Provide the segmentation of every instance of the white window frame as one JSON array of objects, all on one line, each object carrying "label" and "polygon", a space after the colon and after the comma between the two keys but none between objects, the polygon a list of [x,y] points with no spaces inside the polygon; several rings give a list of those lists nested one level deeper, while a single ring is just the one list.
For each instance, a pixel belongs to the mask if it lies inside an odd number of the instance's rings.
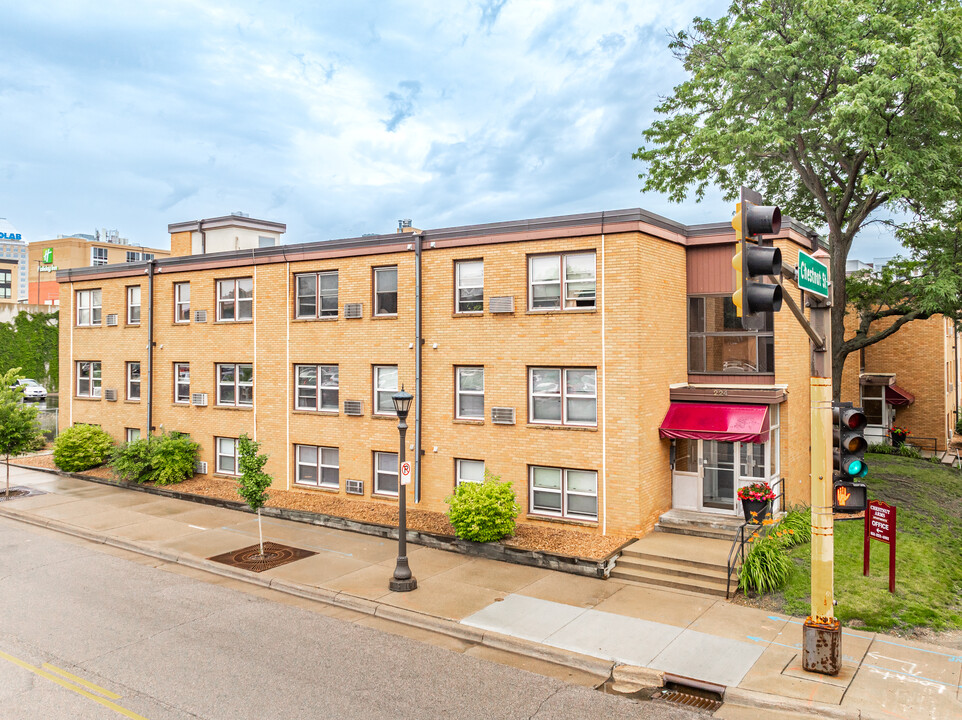
[{"label": "white window frame", "polygon": [[126,253],[126,262],[129,263],[139,262],[141,259],[141,253],[136,251],[132,251],[128,250]]},{"label": "white window frame", "polygon": [[[126,287],[127,307],[127,317],[126,322],[130,325],[139,325],[141,321],[141,285],[135,285]],[[136,319],[134,316],[136,308]]]},{"label": "white window frame", "polygon": [[[373,473],[374,477],[373,484],[373,493],[377,495],[398,496],[399,482],[399,464],[398,453],[384,452],[374,451]],[[382,489],[379,481],[381,475],[386,475],[396,477],[395,490],[386,489]],[[393,472],[381,470],[381,457],[394,457],[396,470]]]},{"label": "white window frame", "polygon": [[[316,365],[312,364],[296,364],[294,368],[295,391],[294,396],[296,410],[300,410],[320,412],[339,412],[339,366],[335,364]],[[315,368],[314,385],[302,384],[301,379],[301,372],[302,368]],[[314,390],[314,401],[313,405],[301,403],[301,388]],[[332,390],[334,395],[334,403],[324,403],[324,394],[326,390],[329,398]],[[332,373],[334,377],[333,383],[331,379]]]},{"label": "white window frame", "polygon": [[[457,314],[483,314],[484,292],[484,263],[483,259],[474,259],[472,260],[460,260],[455,262],[455,308]],[[479,264],[481,268],[481,285],[465,284],[461,278],[461,270],[464,266]],[[462,308],[462,303],[467,304],[479,302],[480,301],[475,299],[462,301],[461,294],[462,290],[471,290],[480,288],[481,292],[480,302],[482,307],[477,310],[467,310]]]},{"label": "white window frame", "polygon": [[[295,484],[310,487],[316,487],[332,489],[339,489],[340,485],[339,478],[339,448],[333,447],[295,444],[295,464],[296,468],[295,479]],[[302,480],[301,467],[314,467],[316,482]],[[316,454],[316,459],[314,463],[304,462],[302,458],[302,451],[308,448],[315,450]],[[333,470],[336,474],[336,480],[332,482],[324,480],[324,469]],[[334,463],[329,462],[333,459]]]},{"label": "white window frame", "polygon": [[[597,260],[595,250],[545,255],[532,255],[528,257],[528,309],[532,311],[541,311],[547,312],[556,311],[589,310],[597,308]],[[591,279],[595,284],[595,291],[591,305],[578,305],[578,298],[569,296],[569,284],[588,282],[588,279],[568,279],[568,258],[591,256],[594,261],[594,272]],[[558,303],[550,306],[535,306],[534,290],[535,286],[558,286]],[[535,281],[533,267],[535,262],[553,260],[557,261],[558,279]]]},{"label": "white window frame", "polygon": [[[339,287],[339,274],[337,269],[308,273],[301,273],[295,274],[295,319],[325,319],[338,317]],[[314,313],[301,313],[301,298],[310,296],[300,294],[299,280],[306,277],[313,278],[314,286],[313,298],[314,308]],[[322,281],[324,277],[328,278],[333,277],[335,282],[334,291],[321,289]],[[326,296],[329,300],[332,296],[334,300],[334,308],[325,310],[323,306],[323,300]]]},{"label": "white window frame", "polygon": [[[398,267],[396,265],[373,268],[374,277],[373,281],[374,289],[374,316],[385,317],[393,317],[397,315],[398,299]],[[378,312],[379,305],[378,301],[379,295],[389,295],[393,292],[395,299],[394,304],[395,308],[395,312]],[[394,291],[386,290],[379,290],[380,278],[383,273],[394,273],[395,287]]]},{"label": "white window frame", "polygon": [[[100,326],[102,319],[102,293],[101,289],[76,290],[77,313],[76,322],[77,327],[87,327]],[[84,313],[86,313],[86,320],[84,320]]]},{"label": "white window frame", "polygon": [[129,443],[134,442],[140,439],[141,435],[139,428],[125,428],[125,434],[126,442]]},{"label": "white window frame", "polygon": [[[109,264],[108,257],[108,248],[93,246],[91,249],[91,266],[101,266]],[[103,257],[98,257],[101,253]]]},{"label": "white window frame", "polygon": [[[76,389],[77,397],[97,398],[101,397],[102,383],[101,361],[76,361],[76,370],[77,384]],[[80,387],[83,380],[87,380],[87,393],[82,393]],[[84,373],[82,365],[89,365],[88,372]]]},{"label": "white window frame", "polygon": [[[870,419],[867,427],[880,428],[886,430],[892,425],[892,408],[886,400],[885,390],[885,386],[879,385],[860,385],[860,405],[864,410],[866,397],[872,401],[881,401],[882,413],[882,425],[872,423]],[[865,395],[865,389],[870,389],[878,394]]]},{"label": "white window frame", "polygon": [[[399,374],[397,365],[375,365],[373,368],[373,402],[374,414],[384,416],[396,415],[394,408],[392,396],[398,392],[398,383]],[[393,370],[395,374],[395,382],[393,388],[383,388],[379,386],[381,372],[385,370]],[[384,393],[388,394],[388,398],[390,402],[390,410],[380,410],[379,397]]]},{"label": "white window frame", "polygon": [[[597,471],[572,468],[564,468],[552,466],[544,466],[530,465],[528,475],[529,512],[534,515],[540,515],[593,522],[598,521],[598,514],[597,509],[599,505]],[[556,489],[543,487],[536,488],[538,492],[560,495],[560,511],[535,506],[535,492],[534,479],[536,470],[551,470],[560,472],[560,487]],[[595,488],[593,494],[569,489],[568,472],[576,472],[593,474]],[[594,515],[576,512],[572,512],[569,508],[569,496],[588,497],[595,497],[596,510]]]},{"label": "white window frame", "polygon": [[[215,473],[236,476],[240,475],[239,468],[239,441],[237,438],[221,437],[215,437]],[[221,466],[221,458],[233,458],[232,464],[233,470],[224,470]],[[222,441],[230,441],[232,444],[232,454],[221,453]]]},{"label": "white window frame", "polygon": [[[456,368],[455,415],[457,419],[480,420],[484,420],[484,366],[460,366]],[[481,370],[482,389],[480,391],[463,389],[461,383],[462,372],[467,370],[472,371]],[[461,413],[461,396],[480,396],[482,405],[480,414],[472,415],[466,415]]]},{"label": "white window frame", "polygon": [[[543,366],[543,367],[529,367],[528,378],[529,395],[528,421],[532,424],[543,424],[560,426],[597,427],[598,406],[597,401],[597,368],[587,367],[561,367]],[[590,372],[594,372],[595,382],[595,390],[594,394],[582,393],[569,393],[567,386],[568,372]],[[595,406],[595,422],[585,422],[570,420],[568,407],[570,399],[593,399]],[[561,420],[539,419],[535,417],[535,398],[557,398],[561,405]],[[557,371],[559,375],[559,388],[557,392],[534,392],[534,374],[539,371]]]},{"label": "white window frame", "polygon": [[[190,363],[184,362],[178,362],[173,365],[174,402],[177,404],[190,404],[191,399],[190,388]],[[185,367],[187,374],[187,380],[186,384],[180,380],[180,369]],[[186,391],[184,394],[184,399],[181,399],[181,389],[186,387]]]},{"label": "white window frame", "polygon": [[[455,488],[463,483],[479,483],[484,482],[486,466],[483,460],[455,458]],[[476,480],[465,477],[464,468],[464,463],[481,464],[481,480]]]},{"label": "white window frame", "polygon": [[[174,284],[175,311],[175,315],[174,319],[175,323],[190,323],[190,282],[179,282]],[[186,288],[187,297],[184,299],[182,291]]]},{"label": "white window frame", "polygon": [[[126,364],[126,400],[133,401],[140,401],[141,397],[141,374],[140,361],[128,361]],[[135,365],[137,372],[137,379],[133,379],[133,371]],[[132,391],[136,387],[137,394],[134,398]]]},{"label": "white window frame", "polygon": [[[217,309],[217,322],[248,322],[253,321],[253,308],[254,292],[253,279],[250,275],[245,277],[229,278],[216,281]],[[251,298],[239,298],[240,284],[245,281],[249,281]],[[227,307],[231,308],[232,317],[224,317],[224,311]],[[232,290],[233,297],[225,297],[224,288]],[[247,315],[241,318],[241,311],[246,305]]]},{"label": "white window frame", "polygon": [[[218,363],[215,367],[215,382],[217,390],[216,405],[223,407],[253,407],[254,399],[254,372],[252,363]],[[221,397],[221,387],[233,387],[234,402],[222,402]],[[233,382],[222,382],[221,377],[221,368],[233,368]],[[240,390],[245,387],[251,387],[251,402],[242,402],[240,399]],[[250,368],[251,381],[247,382],[240,381],[240,376],[241,368]]]}]

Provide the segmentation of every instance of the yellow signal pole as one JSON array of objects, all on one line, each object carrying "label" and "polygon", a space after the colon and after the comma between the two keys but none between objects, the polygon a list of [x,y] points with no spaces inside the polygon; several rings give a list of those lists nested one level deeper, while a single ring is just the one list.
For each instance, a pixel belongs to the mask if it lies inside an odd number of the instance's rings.
[{"label": "yellow signal pole", "polygon": [[732,266],[735,271],[735,289],[732,295],[733,302],[736,307],[736,311],[739,318],[743,317],[743,287],[744,273],[743,269],[744,249],[744,231],[742,209],[742,203],[736,204],[736,212],[732,221],[732,225],[735,231],[736,241],[735,253],[732,260]]}]

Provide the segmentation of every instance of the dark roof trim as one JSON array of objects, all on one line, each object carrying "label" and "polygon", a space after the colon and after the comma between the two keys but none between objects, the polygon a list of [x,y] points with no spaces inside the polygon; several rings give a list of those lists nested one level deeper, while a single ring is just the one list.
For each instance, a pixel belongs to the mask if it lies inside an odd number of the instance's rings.
[{"label": "dark roof trim", "polygon": [[168,232],[171,233],[199,231],[202,222],[205,231],[215,229],[229,227],[241,227],[282,233],[286,232],[287,224],[237,215],[230,215],[221,217],[168,224]]}]

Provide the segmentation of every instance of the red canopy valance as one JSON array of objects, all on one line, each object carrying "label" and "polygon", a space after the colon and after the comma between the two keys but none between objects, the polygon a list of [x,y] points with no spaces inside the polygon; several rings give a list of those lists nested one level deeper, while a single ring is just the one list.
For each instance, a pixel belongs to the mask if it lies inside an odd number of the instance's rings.
[{"label": "red canopy valance", "polygon": [[912,393],[894,384],[885,387],[885,398],[888,403],[895,406],[907,406],[915,402],[915,397]]},{"label": "red canopy valance", "polygon": [[764,443],[769,439],[769,409],[767,405],[749,405],[672,402],[658,433],[663,438],[705,439],[732,442]]}]

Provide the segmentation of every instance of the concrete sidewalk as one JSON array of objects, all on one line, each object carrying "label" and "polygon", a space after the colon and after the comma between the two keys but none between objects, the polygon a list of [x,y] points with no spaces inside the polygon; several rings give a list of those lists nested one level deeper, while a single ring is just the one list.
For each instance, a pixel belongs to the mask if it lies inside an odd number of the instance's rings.
[{"label": "concrete sidewalk", "polygon": [[409,563],[420,585],[414,592],[397,594],[387,590],[397,550],[395,541],[283,520],[264,519],[264,538],[315,552],[312,556],[258,574],[237,569],[206,559],[257,543],[257,521],[249,514],[17,467],[11,468],[11,484],[38,489],[45,494],[0,502],[0,515],[246,582],[484,646],[549,661],[595,677],[635,678],[639,685],[660,685],[663,672],[725,686],[725,705],[715,717],[751,717],[738,705],[801,713],[784,717],[907,718],[962,718],[962,651],[854,630],[843,630],[843,671],[837,678],[810,674],[800,668],[801,618],[785,617],[681,591],[663,590],[486,560],[409,544]]}]

